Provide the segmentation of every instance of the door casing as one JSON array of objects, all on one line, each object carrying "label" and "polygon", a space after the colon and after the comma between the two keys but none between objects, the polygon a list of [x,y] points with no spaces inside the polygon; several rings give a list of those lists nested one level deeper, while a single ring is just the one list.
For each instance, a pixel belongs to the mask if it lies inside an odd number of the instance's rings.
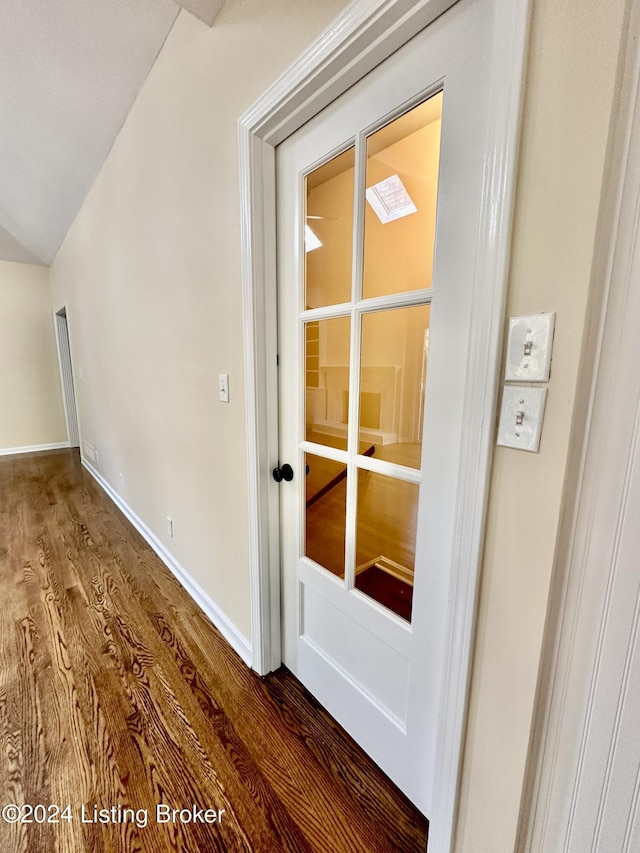
[{"label": "door casing", "polygon": [[[275,147],[442,13],[456,5],[456,0],[364,0],[350,5],[318,39],[239,120],[242,262],[248,461],[249,528],[253,668],[262,675],[280,666],[280,580],[279,491],[270,474],[278,458],[277,318],[275,236],[276,208]],[[431,819],[430,850],[439,853],[450,850],[453,843],[480,566],[499,377],[521,98],[530,0],[486,0],[494,5],[493,64],[487,84],[491,91],[492,133],[487,142],[473,291],[474,330],[469,345],[468,362],[483,380],[469,383],[462,405],[466,428],[460,452],[462,460],[456,521],[457,547],[452,559],[442,704],[439,727],[436,774],[438,790]]]}]

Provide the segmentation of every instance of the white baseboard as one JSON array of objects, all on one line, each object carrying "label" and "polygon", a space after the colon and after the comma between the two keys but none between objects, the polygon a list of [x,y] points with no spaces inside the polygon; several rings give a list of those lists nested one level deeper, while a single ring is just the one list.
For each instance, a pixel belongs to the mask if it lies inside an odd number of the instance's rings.
[{"label": "white baseboard", "polygon": [[82,458],[83,465],[143,537],[220,632],[248,666],[252,667],[253,655],[251,643],[239,631],[207,594],[167,550],[146,525],[102,476],[86,459]]},{"label": "white baseboard", "polygon": [[69,441],[48,444],[17,447],[0,449],[0,456],[20,454],[26,453],[60,449],[69,447]]}]

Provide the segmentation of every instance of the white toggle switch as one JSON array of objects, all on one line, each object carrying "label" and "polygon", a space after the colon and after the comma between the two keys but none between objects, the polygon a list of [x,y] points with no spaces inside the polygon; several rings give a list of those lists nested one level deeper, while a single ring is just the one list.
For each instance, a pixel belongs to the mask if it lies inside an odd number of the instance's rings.
[{"label": "white toggle switch", "polygon": [[507,357],[505,376],[505,381],[520,381],[543,382],[549,381],[555,313],[548,313],[528,316],[509,318]]},{"label": "white toggle switch", "polygon": [[497,443],[501,445],[534,452],[538,452],[547,391],[547,388],[538,388],[514,386],[504,386]]},{"label": "white toggle switch", "polygon": [[220,373],[219,376],[219,400],[222,402],[229,403],[229,374]]}]

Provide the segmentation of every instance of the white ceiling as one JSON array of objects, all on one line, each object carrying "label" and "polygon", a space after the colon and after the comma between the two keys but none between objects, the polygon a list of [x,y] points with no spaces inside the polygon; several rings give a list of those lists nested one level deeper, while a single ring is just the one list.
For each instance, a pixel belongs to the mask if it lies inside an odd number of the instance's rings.
[{"label": "white ceiling", "polygon": [[0,7],[0,259],[50,265],[104,161],[175,20],[182,5],[210,26],[225,0],[2,0]]}]

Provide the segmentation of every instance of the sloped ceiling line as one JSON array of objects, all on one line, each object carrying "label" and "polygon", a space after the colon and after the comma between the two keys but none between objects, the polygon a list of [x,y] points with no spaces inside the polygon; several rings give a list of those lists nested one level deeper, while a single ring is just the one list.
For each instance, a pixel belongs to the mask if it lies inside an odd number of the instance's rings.
[{"label": "sloped ceiling line", "polygon": [[0,27],[0,259],[49,265],[55,256],[109,152],[121,128],[182,7],[211,27],[225,0],[97,0],[58,0],[54,3],[44,3],[39,0],[3,0]]}]

